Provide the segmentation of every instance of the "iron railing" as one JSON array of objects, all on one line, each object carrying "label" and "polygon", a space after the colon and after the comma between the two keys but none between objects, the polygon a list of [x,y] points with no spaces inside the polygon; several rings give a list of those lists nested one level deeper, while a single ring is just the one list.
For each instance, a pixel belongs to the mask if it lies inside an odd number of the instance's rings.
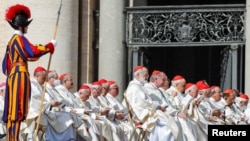
[{"label": "iron railing", "polygon": [[245,5],[234,5],[200,5],[178,6],[154,7],[146,6],[148,7],[136,7],[126,8],[126,46],[128,47],[141,46],[145,47],[162,46],[166,47],[171,46],[206,46],[240,44],[245,44],[245,12],[246,10]]}]

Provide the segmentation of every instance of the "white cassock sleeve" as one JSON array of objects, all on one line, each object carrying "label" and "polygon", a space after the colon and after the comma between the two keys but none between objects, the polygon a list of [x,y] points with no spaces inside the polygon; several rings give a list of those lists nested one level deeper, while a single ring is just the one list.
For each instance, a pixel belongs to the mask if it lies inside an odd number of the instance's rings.
[{"label": "white cassock sleeve", "polygon": [[140,86],[135,85],[137,84],[133,84],[129,86],[126,92],[126,95],[129,103],[134,112],[140,121],[144,121],[148,114],[156,111],[158,105],[152,102],[150,98],[151,97],[148,97]]}]

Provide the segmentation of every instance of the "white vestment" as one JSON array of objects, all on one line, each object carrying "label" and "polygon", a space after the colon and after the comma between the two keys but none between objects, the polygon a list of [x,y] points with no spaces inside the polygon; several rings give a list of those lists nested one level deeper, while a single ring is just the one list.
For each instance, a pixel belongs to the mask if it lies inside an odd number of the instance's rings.
[{"label": "white vestment", "polygon": [[[213,109],[214,110],[219,110],[223,112],[224,112],[224,107],[222,103],[220,102],[215,102],[211,97],[209,98],[203,99],[200,103],[198,107],[199,107],[199,109],[204,116],[208,119],[212,116]],[[216,117],[216,119],[212,120],[208,120],[210,121],[206,123],[209,125],[221,125],[225,124],[224,119],[221,117]],[[218,106],[221,105],[221,107]],[[219,109],[216,108],[218,107]]]},{"label": "white vestment", "polygon": [[[77,97],[62,85],[59,85],[55,87],[56,89],[64,99],[65,106],[63,108],[65,111],[70,113],[72,109],[79,108],[80,106],[77,101]],[[81,140],[82,139],[78,139],[79,136],[84,139],[86,140],[90,140],[91,139],[90,135],[87,130],[87,126],[86,123],[84,123],[83,119],[82,121],[78,114],[74,113],[71,113],[71,116],[73,120],[74,121],[73,126],[76,130],[77,133],[77,140]]]},{"label": "white vestment", "polygon": [[[47,127],[45,133],[45,140],[47,141],[64,140],[66,141],[71,140],[75,140],[76,138],[76,131],[74,127],[73,126],[74,121],[72,117],[71,113],[65,112],[60,106],[56,107],[51,107],[50,105],[48,106],[47,106],[44,113],[42,117],[41,124]],[[46,93],[49,97],[50,98],[49,101],[54,100],[61,102],[63,101],[63,99],[60,95],[58,91],[53,87],[48,84],[46,86]]]},{"label": "white vestment", "polygon": [[106,96],[107,99],[113,110],[123,112],[124,116],[123,120],[116,119],[115,117],[109,117],[111,118],[117,122],[118,122],[121,127],[122,127],[123,131],[126,136],[126,140],[128,140],[133,130],[133,125],[131,125],[131,124],[128,120],[128,109],[114,97],[110,94],[108,93]]},{"label": "white vestment", "polygon": [[78,101],[80,105],[80,107],[83,111],[84,114],[84,110],[85,112],[89,111],[89,115],[83,114],[80,114],[80,118],[87,123],[87,126],[89,130],[91,136],[91,140],[94,141],[96,141],[103,140],[102,136],[104,136],[102,131],[104,128],[105,132],[104,133],[111,136],[112,133],[110,128],[108,131],[105,125],[104,127],[102,124],[103,122],[99,120],[93,119],[96,117],[95,114],[101,112],[98,110],[92,109],[90,103],[87,101],[82,101],[79,99]]},{"label": "white vestment", "polygon": [[250,105],[249,102],[244,112],[246,116],[248,119],[247,123],[250,124]]},{"label": "white vestment", "polygon": [[241,110],[239,105],[235,103],[234,102],[232,106],[234,107],[234,108],[237,114],[241,116],[242,117],[246,117],[245,113]]},{"label": "white vestment", "polygon": [[108,114],[108,119],[112,119],[111,120],[113,119],[115,115],[115,111],[110,104],[106,97],[106,96],[101,95],[96,98],[98,98],[100,103],[103,108],[105,107],[109,107],[110,109],[109,113]]},{"label": "white vestment", "polygon": [[[222,100],[218,101],[216,101],[211,97],[207,100],[203,102],[208,104],[206,105],[210,105],[207,107],[211,109],[210,110],[211,116],[213,111],[214,110],[218,110],[222,113],[226,112],[225,111],[225,106],[222,102]],[[225,124],[224,117],[220,116],[218,116],[215,121],[215,124],[219,125],[223,125]]]},{"label": "white vestment", "polygon": [[182,93],[179,92],[175,87],[171,86],[170,88],[166,90],[166,93],[171,97],[169,101],[173,107],[174,108],[178,110],[181,110],[182,109],[181,105],[182,99],[183,101],[183,97]]},{"label": "white vestment", "polygon": [[[103,135],[107,140],[112,141],[121,141],[124,139],[119,137],[120,129],[117,129],[120,127],[118,126],[108,118],[106,116],[102,116],[103,117],[100,121],[100,122],[102,125],[102,131]],[[99,99],[97,98],[92,97],[94,96],[90,96],[88,100],[90,104],[92,109],[99,109],[99,111],[102,111],[104,107],[101,103]],[[111,135],[109,135],[110,131],[108,130],[111,130]],[[101,116],[100,113],[98,116]],[[113,110],[112,107],[111,110]]]},{"label": "white vestment", "polygon": [[237,112],[236,106],[232,105],[228,105],[224,99],[222,100],[225,105],[226,105],[225,108],[225,118],[226,124],[231,125],[235,124],[237,125],[241,124],[243,125],[247,124],[246,121],[241,121],[242,115],[239,115]]},{"label": "white vestment", "polygon": [[[133,111],[133,118],[136,122],[140,122],[142,123],[142,127],[150,132],[150,135],[149,140],[152,141],[156,139],[159,141],[168,140],[172,141],[175,140],[179,140],[178,127],[179,126],[170,126],[167,124],[171,121],[167,121],[170,119],[166,118],[166,114],[159,110],[158,111],[159,105],[153,102],[149,95],[146,92],[143,86],[143,83],[139,82],[138,80],[134,79],[129,84],[125,94],[126,97],[129,105]],[[165,134],[160,134],[160,133],[164,133]]]},{"label": "white vestment", "polygon": [[31,79],[31,97],[29,105],[29,111],[26,119],[33,119],[37,117],[38,116],[41,104],[43,90],[43,86],[39,84],[37,80],[35,79]]},{"label": "white vestment", "polygon": [[226,111],[225,110],[224,108],[225,106],[222,102],[222,100],[218,101],[215,101],[211,96],[209,99],[209,103],[212,109],[217,109],[221,111],[222,112]]},{"label": "white vestment", "polygon": [[197,126],[196,134],[198,138],[199,141],[207,141],[207,132],[208,128],[207,124],[207,120],[204,115],[203,116],[199,109],[196,105],[194,105],[195,100],[191,95],[187,94],[183,99],[181,103],[182,110],[181,111],[186,114],[187,117],[193,121]]},{"label": "white vestment", "polygon": [[109,105],[111,105],[106,97],[106,96],[101,95],[99,96],[98,97],[98,98],[100,102],[103,107],[109,107],[110,109],[110,110],[108,114],[108,118],[113,124],[113,128],[116,128],[112,130],[115,130],[115,135],[113,135],[119,137],[120,140],[125,141],[126,141],[126,137],[127,138],[124,131],[123,132],[123,127],[119,121],[115,120],[114,119],[116,110],[113,108],[116,108]]},{"label": "white vestment", "polygon": [[[35,131],[37,125],[36,124],[38,116],[41,113],[42,115],[42,111],[40,111],[41,103],[42,99],[42,96],[44,91],[43,86],[39,84],[37,80],[33,78],[31,78],[31,97],[29,105],[29,110],[25,121],[21,123],[20,133],[28,134],[27,138],[29,139],[27,140],[33,140],[33,138]],[[43,105],[41,106],[46,107],[44,106],[49,104],[49,102],[47,100],[48,98],[46,94],[44,94],[44,98]],[[43,110],[42,108],[41,110]],[[40,125],[40,122],[39,123]]]},{"label": "white vestment", "polygon": [[[6,127],[2,120],[2,117],[0,120],[0,134],[2,135],[6,134]],[[0,117],[4,116],[3,115],[4,105],[4,97],[2,96],[0,96]],[[5,137],[4,137],[0,139],[0,141],[5,141],[6,140]]]},{"label": "white vestment", "polygon": [[198,137],[197,126],[193,121],[188,118],[186,120],[178,117],[177,115],[179,111],[179,110],[173,108],[168,100],[166,95],[168,95],[164,93],[166,92],[158,88],[152,83],[147,83],[149,84],[145,84],[144,86],[147,91],[148,94],[149,92],[151,99],[161,105],[166,105],[166,114],[172,116],[175,120],[180,128],[179,132],[180,132],[183,137],[183,140],[185,141],[189,140],[198,141]]}]

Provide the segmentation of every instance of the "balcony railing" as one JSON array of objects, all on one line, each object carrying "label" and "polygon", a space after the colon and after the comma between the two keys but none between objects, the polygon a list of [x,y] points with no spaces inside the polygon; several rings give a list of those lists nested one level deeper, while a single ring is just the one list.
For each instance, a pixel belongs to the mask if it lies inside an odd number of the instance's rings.
[{"label": "balcony railing", "polygon": [[126,8],[126,44],[128,47],[139,46],[147,47],[154,46],[201,46],[222,45],[241,44],[245,44],[245,12],[246,10],[245,5],[190,5],[188,6],[177,6],[155,7],[138,7]]}]

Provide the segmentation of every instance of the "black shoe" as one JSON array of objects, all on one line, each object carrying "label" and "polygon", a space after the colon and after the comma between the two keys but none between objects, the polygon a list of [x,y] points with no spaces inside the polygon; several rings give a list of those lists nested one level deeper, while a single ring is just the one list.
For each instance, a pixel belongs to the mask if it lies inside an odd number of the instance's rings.
[{"label": "black shoe", "polygon": [[6,136],[6,134],[0,134],[0,139]]}]

